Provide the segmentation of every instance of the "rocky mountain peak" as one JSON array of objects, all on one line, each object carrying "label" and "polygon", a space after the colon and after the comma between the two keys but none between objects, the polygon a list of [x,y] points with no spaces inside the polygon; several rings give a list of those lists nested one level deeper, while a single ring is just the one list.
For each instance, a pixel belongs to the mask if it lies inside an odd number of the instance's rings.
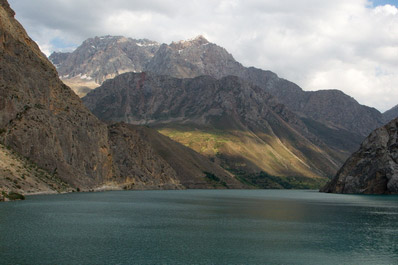
[{"label": "rocky mountain peak", "polygon": [[163,44],[159,49],[155,55],[146,66],[146,71],[152,72],[163,75],[168,75],[179,78],[191,78],[203,75],[209,75],[218,79],[230,75],[236,75],[242,69],[242,65],[235,60],[232,55],[223,48],[215,44],[211,43],[202,36],[199,36],[193,39],[185,41],[174,42],[169,45]]},{"label": "rocky mountain peak", "polygon": [[144,67],[154,55],[160,46],[159,43],[145,39],[138,40],[121,36],[111,36],[106,36],[96,37],[85,40],[76,50],[71,53],[53,53],[49,58],[56,66],[59,74],[61,78],[67,85],[71,86],[74,91],[81,96],[91,89],[97,87],[105,80],[126,72],[140,72],[144,70]]},{"label": "rocky mountain peak", "polygon": [[170,45],[171,48],[179,49],[184,49],[188,47],[206,45],[210,43],[203,35],[200,35],[196,37],[191,39],[178,41],[176,42],[172,42]]}]

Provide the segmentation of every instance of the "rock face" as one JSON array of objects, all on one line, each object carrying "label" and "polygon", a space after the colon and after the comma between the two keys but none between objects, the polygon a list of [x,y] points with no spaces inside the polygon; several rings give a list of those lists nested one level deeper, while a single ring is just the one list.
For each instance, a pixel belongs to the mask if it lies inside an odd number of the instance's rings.
[{"label": "rock face", "polygon": [[[6,0],[0,0],[0,143],[15,151],[50,174],[75,188],[91,189],[106,185],[118,188],[184,188],[180,181],[191,177],[202,180],[199,186],[214,187],[213,183],[204,184],[207,178],[205,171],[220,177],[228,184],[236,185],[236,180],[229,174],[203,157],[193,164],[192,160],[182,165],[183,169],[175,169],[176,163],[162,159],[162,155],[167,154],[167,150],[159,150],[151,146],[148,142],[152,135],[160,142],[164,141],[171,145],[170,141],[160,136],[156,136],[157,132],[147,132],[144,138],[140,128],[126,128],[121,125],[108,126],[97,119],[82,103],[73,91],[61,82],[55,68],[29,37],[23,28],[14,18],[14,14]],[[195,187],[194,180],[191,187]],[[176,151],[175,156],[179,155]]]},{"label": "rock face", "polygon": [[396,106],[387,111],[383,113],[383,116],[384,120],[386,123],[398,117],[398,105],[396,105]]},{"label": "rock face", "polygon": [[342,193],[386,194],[398,194],[398,119],[395,119],[386,125],[372,132],[368,138],[362,143],[361,148],[350,157],[331,182],[324,187],[321,191],[325,192]]},{"label": "rock face", "polygon": [[260,88],[233,76],[226,77],[219,80],[209,76],[202,76],[190,79],[180,79],[148,73],[126,73],[104,82],[102,86],[89,93],[83,100],[87,107],[101,119],[109,121],[121,121],[132,124],[148,125],[156,128],[165,134],[220,162],[225,167],[234,171],[257,172],[262,170],[274,175],[286,176],[324,177],[333,175],[341,162],[341,155],[330,149],[307,130],[305,124],[272,96]]}]

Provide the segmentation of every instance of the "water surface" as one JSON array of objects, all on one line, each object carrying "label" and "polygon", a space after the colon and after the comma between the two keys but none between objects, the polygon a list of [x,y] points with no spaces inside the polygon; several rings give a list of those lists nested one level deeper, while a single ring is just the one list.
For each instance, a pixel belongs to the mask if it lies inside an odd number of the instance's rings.
[{"label": "water surface", "polygon": [[25,201],[0,203],[0,264],[398,264],[398,196],[377,196],[325,194],[311,191],[273,190],[188,190],[184,191],[130,191],[31,196]]}]

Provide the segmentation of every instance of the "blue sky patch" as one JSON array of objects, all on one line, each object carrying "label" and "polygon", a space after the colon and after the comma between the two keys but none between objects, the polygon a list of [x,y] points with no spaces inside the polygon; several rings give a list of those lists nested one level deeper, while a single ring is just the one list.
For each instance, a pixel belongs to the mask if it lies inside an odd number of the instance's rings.
[{"label": "blue sky patch", "polygon": [[373,0],[369,1],[372,2],[374,7],[379,6],[387,5],[387,4],[391,5],[396,6],[398,7],[398,0]]},{"label": "blue sky patch", "polygon": [[77,44],[66,41],[58,37],[54,38],[50,41],[50,42],[53,47],[56,47],[57,51],[69,51],[73,50],[78,46]]}]

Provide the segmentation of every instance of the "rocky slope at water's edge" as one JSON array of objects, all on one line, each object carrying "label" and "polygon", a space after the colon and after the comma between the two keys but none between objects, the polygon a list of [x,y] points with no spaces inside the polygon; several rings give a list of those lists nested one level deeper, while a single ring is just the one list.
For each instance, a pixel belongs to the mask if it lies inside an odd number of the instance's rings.
[{"label": "rocky slope at water's edge", "polygon": [[320,190],[324,192],[341,193],[385,194],[398,194],[398,119],[395,119],[386,125],[373,131],[366,140],[362,143],[361,148],[350,157],[331,182]]}]

